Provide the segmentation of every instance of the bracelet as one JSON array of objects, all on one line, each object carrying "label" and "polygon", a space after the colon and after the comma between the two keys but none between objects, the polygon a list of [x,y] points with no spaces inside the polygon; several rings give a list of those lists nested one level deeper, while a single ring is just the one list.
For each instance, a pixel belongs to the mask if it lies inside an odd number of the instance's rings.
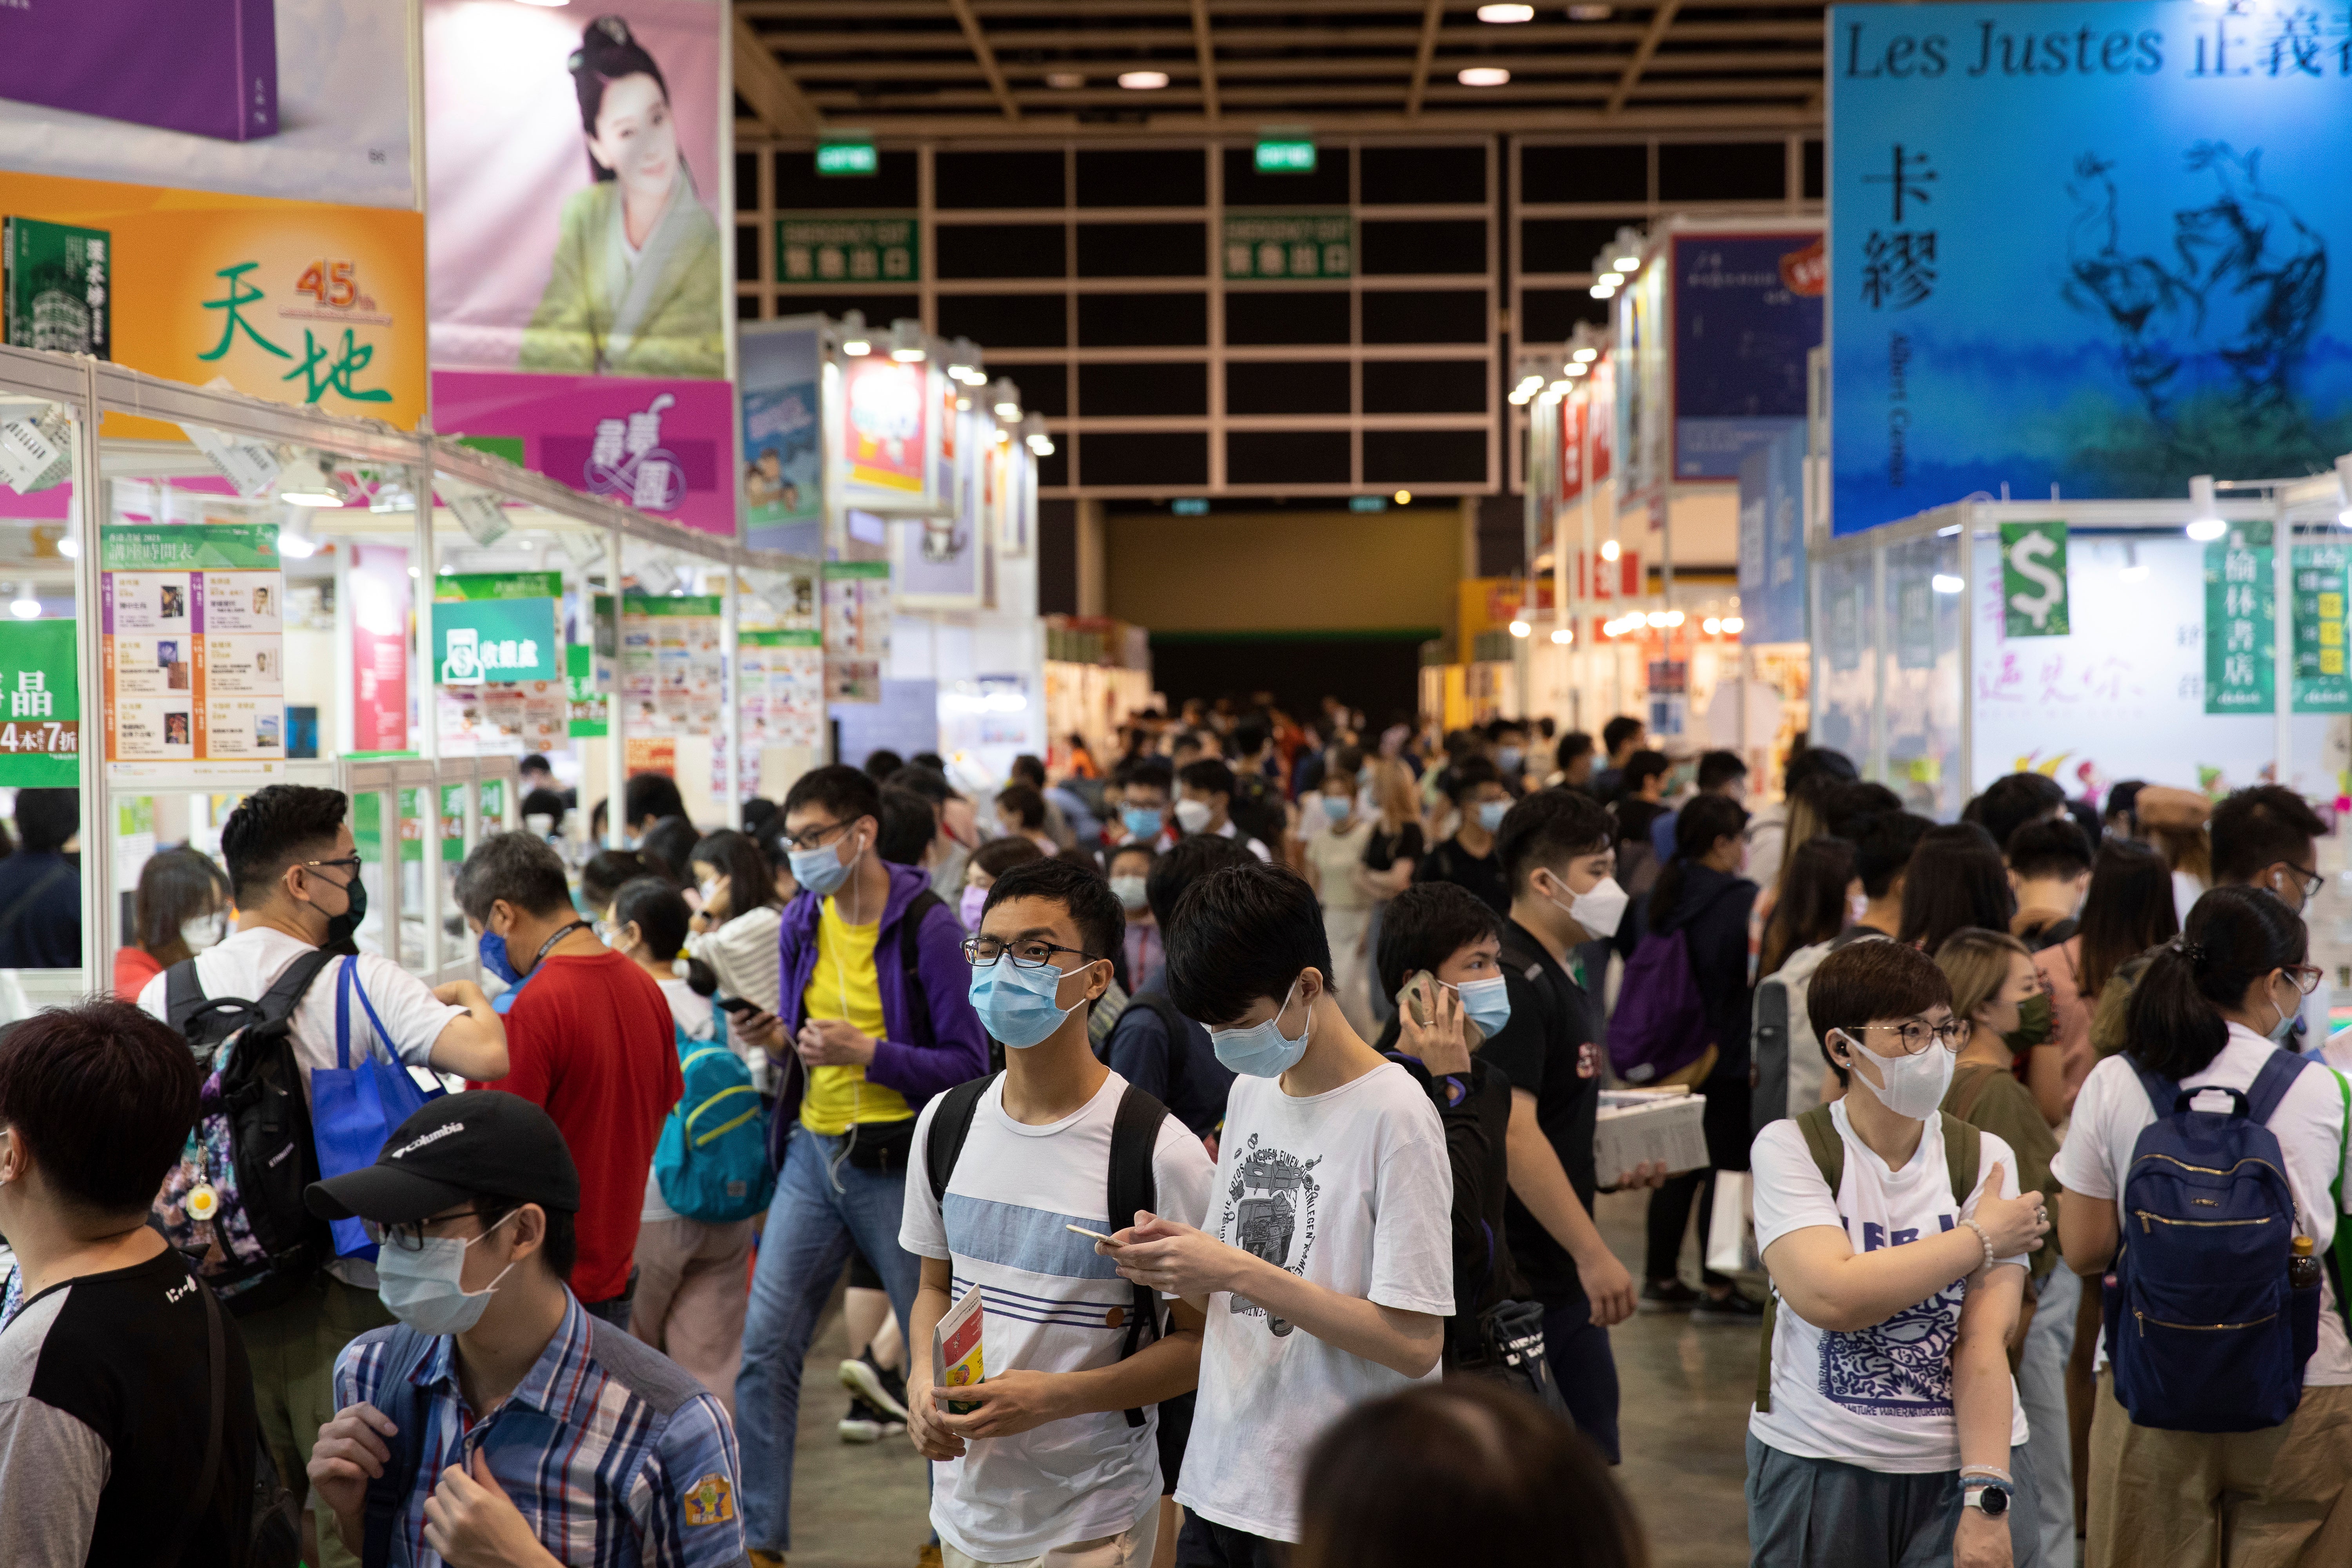
[{"label": "bracelet", "polygon": [[1964,1479],[1977,1477],[1998,1482],[2005,1486],[2011,1484],[2011,1478],[2010,1472],[1993,1467],[1977,1466],[1964,1466],[1958,1473]]},{"label": "bracelet", "polygon": [[1959,1226],[1973,1231],[1983,1247],[1984,1268],[1990,1268],[1996,1261],[1995,1251],[1988,1233],[1980,1224],[1972,1217],[1960,1219]]},{"label": "bracelet", "polygon": [[1960,1482],[1960,1489],[1964,1493],[1995,1489],[2014,1499],[2015,1489],[2012,1482],[2006,1479],[1994,1479],[1982,1476],[1964,1476]]}]

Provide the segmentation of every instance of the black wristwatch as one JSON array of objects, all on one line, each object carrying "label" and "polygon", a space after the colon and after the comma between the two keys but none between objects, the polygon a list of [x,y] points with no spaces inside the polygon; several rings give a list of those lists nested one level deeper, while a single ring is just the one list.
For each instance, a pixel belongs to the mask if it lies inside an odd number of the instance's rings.
[{"label": "black wristwatch", "polygon": [[1996,1481],[1973,1479],[1963,1489],[1963,1507],[1978,1509],[1989,1517],[1999,1518],[2006,1514],[2011,1502],[2008,1485]]}]

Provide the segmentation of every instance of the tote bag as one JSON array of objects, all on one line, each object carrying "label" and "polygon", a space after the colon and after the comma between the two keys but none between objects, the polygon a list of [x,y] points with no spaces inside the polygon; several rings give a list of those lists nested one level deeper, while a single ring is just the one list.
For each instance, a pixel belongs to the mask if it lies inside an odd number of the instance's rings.
[{"label": "tote bag", "polygon": [[[340,965],[336,998],[337,1067],[314,1068],[310,1075],[311,1117],[320,1177],[330,1178],[374,1163],[390,1134],[429,1100],[446,1092],[437,1087],[429,1090],[419,1085],[407,1068],[393,1057],[392,1038],[355,978],[356,960],[348,958]],[[361,1219],[331,1221],[335,1255],[373,1261],[378,1248],[366,1237]],[[355,1066],[351,1054],[351,999],[355,991],[383,1048],[381,1056],[371,1048]]]}]

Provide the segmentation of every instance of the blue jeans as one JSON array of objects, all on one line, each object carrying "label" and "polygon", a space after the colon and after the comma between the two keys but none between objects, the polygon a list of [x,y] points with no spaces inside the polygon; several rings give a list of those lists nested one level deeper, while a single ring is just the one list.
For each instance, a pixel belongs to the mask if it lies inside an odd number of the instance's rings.
[{"label": "blue jeans", "polygon": [[795,1128],[787,1143],[779,1181],[759,1244],[746,1321],[741,1367],[736,1387],[736,1418],[741,1458],[740,1486],[748,1548],[781,1552],[790,1548],[792,1479],[803,1365],[821,1312],[845,1267],[852,1241],[880,1276],[904,1337],[921,1266],[898,1242],[906,1178],[904,1170],[878,1171],[856,1168],[840,1157],[845,1140]]}]

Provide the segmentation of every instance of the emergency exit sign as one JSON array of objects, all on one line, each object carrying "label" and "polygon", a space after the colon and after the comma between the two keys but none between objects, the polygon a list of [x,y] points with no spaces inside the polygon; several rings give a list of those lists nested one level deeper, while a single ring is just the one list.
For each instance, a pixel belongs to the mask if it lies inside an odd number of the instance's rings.
[{"label": "emergency exit sign", "polygon": [[1255,143],[1255,169],[1260,174],[1313,173],[1317,166],[1316,145],[1312,140],[1262,140]]},{"label": "emergency exit sign", "polygon": [[876,147],[871,141],[837,141],[820,142],[815,153],[815,170],[820,176],[871,176],[877,173],[878,162]]}]

